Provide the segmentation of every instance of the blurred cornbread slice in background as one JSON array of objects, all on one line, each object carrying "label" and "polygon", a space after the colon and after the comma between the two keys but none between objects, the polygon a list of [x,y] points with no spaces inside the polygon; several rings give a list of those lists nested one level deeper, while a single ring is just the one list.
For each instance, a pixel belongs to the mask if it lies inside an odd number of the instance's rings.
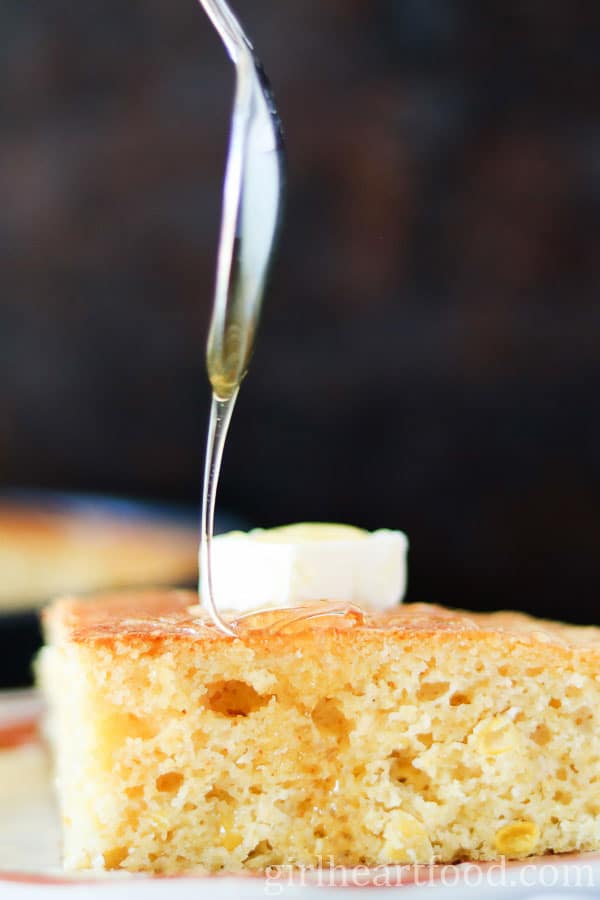
[{"label": "blurred cornbread slice in background", "polygon": [[[51,709],[50,732],[55,753],[64,835],[64,864],[69,868],[120,868],[174,873],[200,866],[212,870],[260,869],[273,864],[375,864],[481,859],[600,848],[600,630],[539,621],[517,613],[473,614],[413,603],[379,615],[348,608],[347,614],[297,619],[307,610],[261,613],[239,624],[239,639],[220,634],[203,616],[194,593],[150,592],[100,597],[89,604],[66,598],[44,613],[48,645],[42,652],[38,672]],[[308,612],[332,610],[315,603]]]},{"label": "blurred cornbread slice in background", "polygon": [[100,500],[53,502],[20,501],[0,498],[0,611],[38,605],[59,593],[70,591],[81,593],[122,587],[161,584],[193,583],[197,577],[198,526],[188,526],[156,513],[156,508],[142,504]]}]

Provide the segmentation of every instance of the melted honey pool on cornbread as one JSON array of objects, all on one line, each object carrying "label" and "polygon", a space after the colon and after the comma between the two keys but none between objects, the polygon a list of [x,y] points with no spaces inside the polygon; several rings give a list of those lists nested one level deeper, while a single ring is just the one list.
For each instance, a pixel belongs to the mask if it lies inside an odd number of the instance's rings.
[{"label": "melted honey pool on cornbread", "polygon": [[514,613],[470,614],[414,603],[375,616],[349,609],[348,614],[293,621],[296,610],[265,613],[239,622],[239,640],[223,635],[198,613],[197,596],[186,592],[150,592],[100,597],[94,601],[60,600],[45,612],[48,642],[39,662],[40,679],[49,701],[64,837],[64,861],[67,868],[119,868],[174,873],[200,866],[210,870],[261,869],[272,864],[377,864],[482,859],[600,848],[600,629],[559,625]]}]

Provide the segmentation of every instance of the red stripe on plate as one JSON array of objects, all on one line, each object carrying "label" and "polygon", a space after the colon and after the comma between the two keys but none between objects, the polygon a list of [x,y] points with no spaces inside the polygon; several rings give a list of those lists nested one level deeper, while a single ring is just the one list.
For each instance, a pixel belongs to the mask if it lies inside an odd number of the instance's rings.
[{"label": "red stripe on plate", "polygon": [[37,740],[38,736],[38,725],[36,717],[24,720],[0,725],[0,750],[7,749],[12,749]]}]

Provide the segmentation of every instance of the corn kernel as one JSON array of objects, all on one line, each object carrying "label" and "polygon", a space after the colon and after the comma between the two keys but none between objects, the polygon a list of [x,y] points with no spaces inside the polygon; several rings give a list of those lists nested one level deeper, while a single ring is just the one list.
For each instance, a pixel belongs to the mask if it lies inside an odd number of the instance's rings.
[{"label": "corn kernel", "polygon": [[506,825],[502,827],[495,833],[494,844],[497,851],[504,855],[511,856],[522,856],[530,854],[533,850],[539,838],[539,828],[534,822],[527,820],[520,820]]},{"label": "corn kernel", "polygon": [[236,831],[232,829],[234,818],[232,814],[226,813],[222,818],[219,830],[220,840],[220,845],[230,852],[232,851],[242,843],[243,837]]},{"label": "corn kernel", "polygon": [[390,815],[383,832],[384,841],[382,852],[385,861],[394,862],[425,863],[431,861],[433,850],[427,833],[423,825],[413,816],[400,810],[394,810]]},{"label": "corn kernel", "polygon": [[227,832],[221,839],[221,844],[226,850],[230,852],[237,848],[242,842],[243,838],[239,833],[235,832]]},{"label": "corn kernel", "polygon": [[496,756],[514,749],[520,741],[520,733],[511,720],[502,715],[496,715],[481,722],[476,728],[473,735],[475,748],[479,753],[489,756]]},{"label": "corn kernel", "polygon": [[128,855],[128,851],[127,847],[119,847],[103,852],[104,864],[106,869],[114,869],[118,868]]}]

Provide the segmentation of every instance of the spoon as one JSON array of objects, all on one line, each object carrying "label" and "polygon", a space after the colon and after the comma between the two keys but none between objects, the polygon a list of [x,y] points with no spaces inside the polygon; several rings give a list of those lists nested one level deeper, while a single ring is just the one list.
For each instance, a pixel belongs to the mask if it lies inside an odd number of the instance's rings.
[{"label": "spoon", "polygon": [[265,286],[279,224],[284,186],[284,155],[281,125],[266,76],[249,40],[225,0],[199,0],[222,40],[236,70],[236,85],[224,182],[222,214],[213,308],[207,343],[207,368],[212,394],[203,484],[199,570],[199,594],[215,625],[224,633],[235,637],[235,631],[221,618],[216,605],[213,581],[211,545],[214,527],[215,502],[225,441],[241,383],[246,374],[252,353]]}]

